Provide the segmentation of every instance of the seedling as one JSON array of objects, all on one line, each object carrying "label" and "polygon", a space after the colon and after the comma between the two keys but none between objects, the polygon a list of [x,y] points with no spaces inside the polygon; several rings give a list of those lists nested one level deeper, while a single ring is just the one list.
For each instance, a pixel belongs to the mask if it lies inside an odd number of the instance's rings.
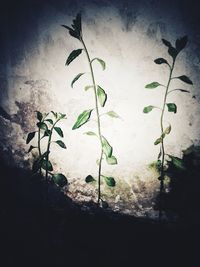
[{"label": "seedling", "polygon": [[[145,113],[150,113],[153,109],[158,108],[161,112],[160,120],[160,124],[161,134],[159,138],[155,140],[154,145],[160,145],[160,150],[158,156],[157,166],[159,167],[160,177],[159,175],[160,187],[159,213],[159,220],[162,216],[162,196],[165,190],[164,186],[165,172],[166,172],[165,155],[171,163],[178,168],[185,169],[182,159],[170,155],[165,152],[165,146],[164,141],[166,137],[170,134],[172,128],[170,123],[166,122],[164,118],[166,107],[168,112],[173,112],[175,115],[177,112],[177,106],[175,103],[171,103],[167,101],[168,95],[175,92],[175,91],[179,91],[185,93],[189,93],[189,91],[184,89],[170,89],[172,80],[178,79],[185,83],[189,85],[193,84],[189,77],[185,75],[177,76],[173,76],[173,74],[177,57],[179,54],[185,47],[188,41],[187,36],[182,37],[176,40],[175,47],[168,41],[164,39],[162,39],[163,44],[168,48],[168,53],[172,59],[171,65],[167,60],[163,58],[158,58],[153,61],[159,65],[165,64],[169,69],[169,76],[168,81],[166,85],[164,85],[158,82],[152,82],[144,87],[149,90],[154,89],[158,87],[164,88],[164,95],[163,104],[161,108],[157,107],[151,105],[144,108],[143,111]],[[167,127],[165,124],[167,123]]]},{"label": "seedling", "polygon": [[[99,58],[95,58],[91,59],[87,48],[83,38],[81,18],[81,14],[77,14],[76,18],[73,21],[71,27],[65,25],[61,25],[68,30],[70,35],[78,40],[81,44],[82,48],[72,51],[66,61],[66,65],[68,65],[73,61],[83,52],[85,52],[87,60],[88,61],[92,84],[85,86],[85,91],[93,90],[94,94],[95,107],[83,111],[78,117],[75,123],[72,128],[74,130],[79,128],[89,121],[92,114],[96,111],[97,129],[97,133],[90,131],[85,133],[86,135],[91,136],[95,136],[99,139],[100,149],[100,156],[97,161],[98,169],[98,176],[97,180],[98,186],[98,197],[97,201],[98,205],[102,205],[103,207],[107,207],[107,203],[102,199],[101,192],[101,177],[107,185],[111,187],[114,187],[116,183],[114,178],[102,175],[102,160],[105,159],[108,164],[112,165],[117,164],[117,160],[113,153],[113,148],[107,140],[102,134],[101,123],[100,117],[103,115],[107,115],[114,118],[119,118],[118,114],[113,111],[109,111],[103,114],[100,114],[100,106],[102,109],[105,105],[107,100],[107,95],[104,89],[99,85],[97,85],[95,78],[93,66],[94,62],[98,62],[101,66],[104,71],[106,67],[105,61]],[[72,80],[71,85],[72,89],[77,80],[81,78],[85,73],[80,73]],[[94,177],[89,175],[84,179],[88,183],[94,182],[96,181]]]},{"label": "seedling", "polygon": [[[61,140],[52,141],[53,132],[56,132],[62,139],[64,136],[62,129],[56,125],[61,121],[67,118],[65,114],[58,113],[51,111],[50,113],[46,113],[42,114],[40,111],[36,111],[37,122],[36,124],[38,129],[34,132],[30,132],[27,137],[26,144],[29,144],[35,136],[37,139],[37,146],[30,146],[28,152],[30,152],[34,149],[37,149],[38,155],[32,166],[32,170],[34,174],[39,173],[43,176],[48,186],[48,181],[53,181],[57,185],[61,187],[65,186],[67,183],[67,178],[61,173],[53,173],[53,166],[50,160],[50,155],[51,143],[55,143],[61,147],[61,148],[66,149],[65,143]],[[46,150],[42,152],[41,144],[45,137],[47,140]]]}]

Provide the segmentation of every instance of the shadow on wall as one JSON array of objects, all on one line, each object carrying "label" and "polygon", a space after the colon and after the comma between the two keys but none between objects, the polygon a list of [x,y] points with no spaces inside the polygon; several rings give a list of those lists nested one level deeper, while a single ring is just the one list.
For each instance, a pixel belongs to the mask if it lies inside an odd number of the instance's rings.
[{"label": "shadow on wall", "polygon": [[176,214],[180,220],[186,222],[184,223],[199,224],[200,222],[200,214],[199,210],[200,196],[200,181],[199,177],[200,171],[200,146],[195,146],[193,145],[187,149],[183,151],[183,162],[185,167],[181,169],[176,167],[172,162],[168,162],[168,168],[166,173],[169,178],[169,192],[164,193],[163,209],[168,215],[172,212]]}]

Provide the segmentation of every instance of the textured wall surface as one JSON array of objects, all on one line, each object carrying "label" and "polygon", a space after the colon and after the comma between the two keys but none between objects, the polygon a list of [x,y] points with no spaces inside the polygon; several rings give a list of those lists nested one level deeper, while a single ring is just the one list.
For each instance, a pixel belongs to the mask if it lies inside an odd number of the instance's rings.
[{"label": "textured wall surface", "polygon": [[[80,47],[78,41],[70,36],[60,25],[65,24],[69,25],[76,14],[81,10],[84,37],[91,56],[104,59],[108,67],[103,72],[97,63],[95,69],[96,80],[106,90],[108,98],[105,108],[101,110],[102,113],[112,110],[116,111],[123,119],[113,119],[106,116],[102,117],[102,125],[103,133],[114,147],[114,154],[118,159],[118,166],[103,165],[104,172],[117,178],[123,189],[114,193],[116,202],[121,198],[132,200],[131,209],[148,211],[151,207],[151,201],[158,187],[155,171],[148,168],[148,164],[155,160],[160,149],[152,144],[160,134],[159,123],[159,111],[155,110],[148,114],[142,112],[144,106],[150,105],[161,106],[164,92],[162,88],[151,90],[144,89],[145,84],[154,81],[166,83],[168,76],[168,66],[159,66],[153,63],[154,58],[163,57],[171,61],[166,48],[161,41],[161,37],[173,42],[180,37],[188,34],[189,42],[187,47],[178,58],[174,76],[187,75],[192,79],[194,86],[189,86],[179,81],[173,82],[172,88],[190,89],[191,94],[177,92],[170,95],[169,100],[176,103],[178,108],[177,114],[167,113],[165,119],[172,124],[172,132],[166,139],[166,151],[181,158],[183,149],[188,148],[192,144],[199,145],[200,129],[200,97],[199,84],[200,54],[199,49],[200,39],[196,9],[190,9],[188,1],[175,1],[173,7],[166,1],[52,1],[45,1],[15,1],[10,5],[5,5],[1,18],[2,30],[0,68],[1,124],[0,143],[2,156],[14,164],[28,167],[32,160],[32,155],[27,154],[27,147],[25,143],[27,133],[35,129],[35,110],[46,112],[53,110],[67,114],[68,119],[62,125],[65,135],[64,140],[68,149],[63,151],[53,146],[52,157],[57,169],[63,171],[71,182],[77,179],[81,191],[87,192],[89,187],[84,184],[84,177],[89,174],[97,175],[97,168],[96,161],[99,156],[98,142],[95,138],[82,135],[86,130],[96,130],[96,123],[92,121],[76,131],[70,130],[80,112],[94,107],[93,91],[84,92],[84,86],[91,83],[89,74],[82,77],[71,89],[70,84],[77,73],[89,71],[84,53],[66,68],[65,61],[71,51]],[[77,187],[72,182],[71,194],[78,198]]]}]

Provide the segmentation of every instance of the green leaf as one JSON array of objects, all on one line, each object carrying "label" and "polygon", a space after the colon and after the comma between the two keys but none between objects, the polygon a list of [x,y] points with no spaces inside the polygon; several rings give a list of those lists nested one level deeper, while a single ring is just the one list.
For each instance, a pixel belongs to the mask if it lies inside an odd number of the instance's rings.
[{"label": "green leaf", "polygon": [[34,137],[36,132],[30,132],[28,135],[26,140],[26,144],[28,144]]},{"label": "green leaf", "polygon": [[59,173],[58,174],[54,174],[53,173],[52,178],[54,182],[54,183],[61,187],[62,187],[68,184],[68,180],[67,179],[63,174]]},{"label": "green leaf", "polygon": [[54,130],[60,135],[58,136],[64,137],[64,135],[62,129],[59,127],[54,127]]},{"label": "green leaf", "polygon": [[96,136],[96,134],[94,132],[90,131],[83,133],[90,136]]},{"label": "green leaf", "polygon": [[28,151],[28,153],[31,152],[34,148],[38,148],[36,147],[31,145]]},{"label": "green leaf", "polygon": [[187,36],[183,36],[185,37],[182,37],[176,40],[176,48],[178,52],[179,52],[184,49],[188,41],[188,40]]},{"label": "green leaf", "polygon": [[99,62],[102,67],[103,70],[105,70],[106,66],[105,60],[104,62],[103,60],[99,58],[95,58],[93,59],[92,59],[91,63],[96,60]]},{"label": "green leaf", "polygon": [[68,57],[66,63],[66,65],[68,65],[77,57],[81,54],[83,49],[76,49],[78,50],[73,50]]},{"label": "green leaf", "polygon": [[171,131],[171,125],[170,125],[165,129],[164,133],[166,134],[169,134]]},{"label": "green leaf", "polygon": [[73,21],[72,28],[68,26],[64,25],[60,25],[65,28],[69,31],[69,34],[75,38],[79,39],[80,41],[81,39],[82,32],[81,25],[81,15],[79,14],[78,13],[76,17]]},{"label": "green leaf", "polygon": [[95,87],[91,85],[87,86],[86,85],[84,89],[86,90],[84,91],[90,90],[88,89]]},{"label": "green leaf", "polygon": [[92,177],[94,176],[88,175],[85,179],[86,184],[87,183],[94,182],[96,180]]},{"label": "green leaf", "polygon": [[167,103],[168,110],[169,112],[173,112],[176,113],[177,111],[177,107],[175,103]]},{"label": "green leaf", "polygon": [[53,125],[53,120],[51,119],[47,119],[44,121],[46,121]]},{"label": "green leaf", "polygon": [[37,111],[36,110],[36,115],[38,120],[41,122],[43,118],[43,116],[41,112]]},{"label": "green leaf", "polygon": [[60,119],[65,119],[66,118],[66,114],[58,113],[59,120]]},{"label": "green leaf", "polygon": [[167,60],[166,60],[163,58],[158,58],[154,60],[155,63],[160,65],[161,64],[168,64]]},{"label": "green leaf", "polygon": [[51,131],[49,130],[45,130],[44,134],[41,139],[45,137],[50,135]]},{"label": "green leaf", "polygon": [[159,137],[161,138],[156,139],[156,142],[155,140],[154,145],[159,145],[157,144],[161,143],[163,138]]},{"label": "green leaf", "polygon": [[91,110],[86,110],[81,113],[78,117],[77,120],[72,128],[72,130],[74,130],[80,127],[84,124],[87,123],[91,115],[91,113],[93,109],[89,109]]},{"label": "green leaf", "polygon": [[110,111],[106,113],[108,116],[115,118],[120,118],[120,117],[117,113],[113,111]]},{"label": "green leaf", "polygon": [[112,156],[112,150],[113,150],[111,146],[108,141],[107,141],[105,137],[102,136],[102,148],[104,153],[107,158],[108,156],[108,158]]},{"label": "green leaf", "polygon": [[42,169],[50,171],[53,171],[53,167],[50,161],[43,160],[42,163],[41,168],[42,166]]},{"label": "green leaf", "polygon": [[104,179],[106,183],[109,187],[115,187],[116,183],[114,178],[113,177],[109,177],[105,176],[102,175],[102,176]]},{"label": "green leaf", "polygon": [[55,143],[56,143],[61,147],[65,149],[66,149],[66,146],[63,141],[59,140],[55,141]]},{"label": "green leaf", "polygon": [[102,208],[107,209],[109,206],[107,202],[101,199],[101,202],[100,203]]},{"label": "green leaf", "polygon": [[173,47],[169,47],[168,52],[170,56],[174,59],[175,59],[178,53],[178,51],[176,50],[177,49]]},{"label": "green leaf", "polygon": [[156,107],[151,105],[149,106],[148,106],[143,109],[143,113],[148,113],[152,111],[152,110]]},{"label": "green leaf", "polygon": [[107,99],[107,95],[104,90],[104,89],[99,86],[97,86],[97,95],[101,106],[104,107],[105,104]]},{"label": "green leaf", "polygon": [[73,88],[74,83],[84,74],[86,73],[79,73],[73,80],[71,83],[71,87]]},{"label": "green leaf", "polygon": [[117,160],[115,156],[112,155],[111,157],[106,157],[106,160],[109,165],[113,165],[117,164]]},{"label": "green leaf", "polygon": [[46,131],[47,129],[48,131],[48,129],[47,125],[43,122],[38,122],[37,124],[38,128],[39,128]]},{"label": "green leaf", "polygon": [[164,44],[165,45],[169,48],[172,47],[171,43],[168,41],[164,39],[162,39],[162,41]]},{"label": "green leaf", "polygon": [[186,170],[186,168],[182,159],[180,159],[180,158],[169,155],[168,155],[170,158],[173,165],[177,168],[182,170]]},{"label": "green leaf", "polygon": [[57,120],[58,116],[57,112],[51,111],[51,112]]},{"label": "green leaf", "polygon": [[153,89],[158,87],[159,86],[164,86],[157,82],[153,82],[151,83],[146,85],[145,88],[149,89]]},{"label": "green leaf", "polygon": [[174,77],[178,79],[179,79],[184,82],[188,84],[189,84],[193,85],[193,82],[189,79],[190,78],[185,75],[181,75],[183,76]]}]

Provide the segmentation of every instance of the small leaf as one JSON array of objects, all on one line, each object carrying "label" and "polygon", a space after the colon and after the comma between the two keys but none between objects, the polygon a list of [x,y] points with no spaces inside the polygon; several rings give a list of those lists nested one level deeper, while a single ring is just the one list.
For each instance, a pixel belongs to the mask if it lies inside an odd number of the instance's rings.
[{"label": "small leaf", "polygon": [[63,141],[59,140],[55,141],[55,143],[56,143],[61,147],[65,149],[66,149],[66,146]]},{"label": "small leaf", "polygon": [[193,85],[193,82],[189,79],[190,78],[185,75],[181,75],[183,76],[174,77],[178,79],[179,79],[184,82],[188,84],[189,84]]},{"label": "small leaf", "polygon": [[167,103],[168,110],[169,112],[173,112],[176,113],[177,112],[177,108],[176,104],[172,103]]},{"label": "small leaf", "polygon": [[69,33],[71,36],[80,40],[80,34],[76,31],[69,27],[65,25],[60,25],[65,28],[69,31]]},{"label": "small leaf", "polygon": [[48,131],[48,129],[47,125],[43,122],[38,122],[37,124],[38,128],[39,128],[46,131],[47,129]]},{"label": "small leaf", "polygon": [[156,107],[151,105],[149,106],[148,106],[143,109],[143,113],[148,113],[152,111],[152,110]]},{"label": "small leaf", "polygon": [[102,175],[102,176],[104,179],[106,183],[109,187],[115,187],[116,183],[114,178],[113,177],[109,177],[105,176]]},{"label": "small leaf", "polygon": [[54,127],[54,130],[60,135],[58,136],[64,137],[64,135],[62,129],[59,127]]},{"label": "small leaf", "polygon": [[31,152],[34,148],[38,148],[36,147],[31,145],[28,151],[28,153]]},{"label": "small leaf", "polygon": [[105,104],[107,99],[107,95],[104,90],[104,89],[99,86],[97,86],[97,95],[101,106],[104,107]]},{"label": "small leaf", "polygon": [[120,118],[120,117],[117,113],[113,111],[110,111],[106,113],[108,116],[115,118]]},{"label": "small leaf", "polygon": [[168,64],[167,60],[166,60],[163,58],[158,58],[154,60],[155,63],[160,65],[161,64]]},{"label": "small leaf", "polygon": [[106,160],[109,165],[113,165],[117,164],[117,160],[115,156],[112,155],[111,157],[106,157]]},{"label": "small leaf", "polygon": [[169,47],[168,52],[170,56],[174,59],[175,59],[178,53],[178,51],[176,50],[177,49],[173,47]]},{"label": "small leaf", "polygon": [[101,199],[101,203],[100,203],[102,208],[107,209],[109,206],[107,202]]},{"label": "small leaf", "polygon": [[59,173],[58,174],[54,174],[53,173],[52,178],[54,182],[54,183],[61,187],[62,187],[68,184],[68,180],[67,179],[63,174]]},{"label": "small leaf", "polygon": [[90,136],[96,136],[96,134],[94,132],[90,131],[83,133]]},{"label": "small leaf", "polygon": [[91,62],[91,63],[96,60],[101,64],[103,70],[105,70],[106,66],[105,60],[104,62],[102,59],[98,58],[94,58]]},{"label": "small leaf", "polygon": [[36,132],[30,132],[28,135],[26,140],[26,144],[28,144],[34,137]]},{"label": "small leaf", "polygon": [[78,50],[73,50],[70,54],[68,58],[67,57],[66,65],[68,65],[77,57],[81,54],[83,49],[76,49]]},{"label": "small leaf", "polygon": [[59,113],[59,115],[58,113],[59,119],[66,119],[66,114]]},{"label": "small leaf", "polygon": [[91,85],[88,86],[85,86],[84,90],[86,91],[89,90],[89,89],[95,87]]},{"label": "small leaf", "polygon": [[47,119],[44,121],[46,121],[53,125],[53,120],[51,119]]},{"label": "small leaf", "polygon": [[51,112],[57,120],[58,116],[57,112],[51,111]]},{"label": "small leaf", "polygon": [[108,142],[105,137],[102,136],[102,148],[104,153],[106,157],[111,157],[112,155],[112,150],[113,150],[111,146]]},{"label": "small leaf", "polygon": [[164,86],[157,82],[153,82],[151,83],[146,85],[145,88],[149,89],[153,89],[158,87],[159,86]]},{"label": "small leaf", "polygon": [[185,36],[176,40],[176,48],[179,53],[182,49],[184,49],[188,41],[188,40],[187,36]]},{"label": "small leaf", "polygon": [[190,93],[190,91],[183,89],[174,89],[168,92],[169,93],[170,93],[174,91],[178,91],[183,92]]},{"label": "small leaf", "polygon": [[171,125],[170,125],[165,129],[164,133],[166,134],[169,134],[171,131]]},{"label": "small leaf", "polygon": [[162,39],[162,41],[168,48],[172,47],[171,43],[168,41],[164,39]]},{"label": "small leaf", "polygon": [[86,110],[81,113],[78,117],[76,122],[73,127],[72,130],[76,129],[80,127],[84,124],[87,123],[91,115],[91,113],[93,109],[89,109],[91,110]]},{"label": "small leaf", "polygon": [[43,118],[43,116],[41,112],[37,111],[36,110],[36,115],[38,120],[41,122]]},{"label": "small leaf", "polygon": [[42,165],[41,164],[42,169],[50,171],[53,171],[53,167],[50,161],[43,160]]},{"label": "small leaf", "polygon": [[177,157],[176,157],[169,155],[168,155],[170,158],[173,165],[177,168],[182,170],[186,170],[186,166],[185,168],[183,160]]},{"label": "small leaf", "polygon": [[85,179],[86,184],[87,183],[94,182],[96,180],[92,177],[94,176],[88,175]]},{"label": "small leaf", "polygon": [[161,137],[157,139],[156,140],[154,143],[154,145],[156,145],[162,142],[162,138]]},{"label": "small leaf", "polygon": [[71,83],[71,87],[73,88],[73,84],[84,74],[86,73],[79,73],[73,80]]},{"label": "small leaf", "polygon": [[50,135],[51,131],[49,130],[45,130],[43,137],[41,139],[45,137]]}]

